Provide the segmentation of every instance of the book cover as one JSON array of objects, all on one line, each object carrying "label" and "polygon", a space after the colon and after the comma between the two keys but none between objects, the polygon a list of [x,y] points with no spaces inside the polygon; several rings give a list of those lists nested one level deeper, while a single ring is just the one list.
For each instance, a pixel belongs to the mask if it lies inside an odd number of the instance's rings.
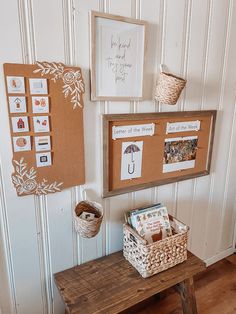
[{"label": "book cover", "polygon": [[132,214],[130,218],[131,218],[131,224],[141,236],[146,239],[148,243],[152,243],[163,239],[172,235],[172,232],[168,215],[167,209],[163,206],[159,207],[152,207],[148,209],[138,212]]}]

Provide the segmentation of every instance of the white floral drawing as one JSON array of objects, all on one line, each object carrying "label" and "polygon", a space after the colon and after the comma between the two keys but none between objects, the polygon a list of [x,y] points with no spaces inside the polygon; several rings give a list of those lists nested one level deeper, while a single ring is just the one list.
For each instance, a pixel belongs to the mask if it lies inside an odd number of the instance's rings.
[{"label": "white floral drawing", "polygon": [[74,110],[77,106],[78,107],[84,108],[81,102],[82,95],[85,91],[85,85],[82,77],[81,70],[79,69],[75,71],[71,68],[66,68],[63,63],[59,63],[51,62],[53,63],[45,62],[38,62],[37,60],[36,64],[40,67],[32,72],[37,73],[41,72],[41,76],[47,75],[48,74],[53,75],[52,79],[55,83],[58,79],[62,79],[64,84],[63,87],[63,92],[66,99],[68,95],[71,95],[71,103],[73,103],[73,108]]},{"label": "white floral drawing", "polygon": [[57,183],[56,181],[50,184],[48,184],[46,179],[45,179],[40,183],[39,184],[36,180],[36,171],[32,166],[30,170],[27,169],[27,163],[24,162],[24,158],[22,157],[19,162],[15,160],[13,160],[14,165],[15,169],[15,173],[12,174],[12,181],[15,187],[18,194],[18,195],[31,194],[41,195],[45,195],[49,193],[54,193],[58,191],[61,191],[60,186],[64,183]]}]

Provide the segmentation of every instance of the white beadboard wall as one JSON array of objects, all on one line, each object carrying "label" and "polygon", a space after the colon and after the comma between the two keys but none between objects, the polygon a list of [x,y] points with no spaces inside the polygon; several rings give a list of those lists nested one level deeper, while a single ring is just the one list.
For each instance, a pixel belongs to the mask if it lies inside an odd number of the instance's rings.
[{"label": "white beadboard wall", "polygon": [[[161,201],[168,206],[170,212],[190,226],[189,249],[210,264],[234,252],[236,211],[236,166],[234,161],[236,154],[236,34],[236,4],[234,0],[91,0],[18,0],[2,1],[0,13],[0,63],[8,62],[17,63],[32,63],[36,60],[61,61],[69,65],[81,65],[86,85],[84,116],[85,134],[86,182],[85,187],[74,187],[52,195],[38,197],[30,196],[18,198],[11,182],[12,167],[11,163],[12,153],[3,74],[0,70],[0,249],[0,313],[5,314],[64,314],[64,307],[53,281],[53,273],[121,249],[122,245],[122,234],[123,212],[130,208]],[[218,109],[211,175],[203,177],[112,197],[104,200],[101,199],[102,184],[101,113],[126,113],[195,110]],[[146,20],[149,24],[145,85],[147,100],[128,102],[91,102],[89,86],[89,10],[94,10]],[[101,231],[97,237],[87,240],[79,238],[73,229],[72,213],[76,203],[81,199],[80,195],[83,188],[88,189],[90,197],[103,204],[105,216]],[[167,65],[170,71],[187,78],[188,84],[176,106],[161,105],[152,101],[153,89],[158,74],[160,62]]]}]

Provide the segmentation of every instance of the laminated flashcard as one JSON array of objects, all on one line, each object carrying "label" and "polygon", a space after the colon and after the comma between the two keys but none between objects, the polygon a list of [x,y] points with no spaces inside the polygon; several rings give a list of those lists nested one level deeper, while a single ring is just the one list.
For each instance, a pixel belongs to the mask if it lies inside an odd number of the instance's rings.
[{"label": "laminated flashcard", "polygon": [[34,130],[35,133],[48,132],[50,131],[49,124],[49,117],[47,116],[33,116],[33,120]]},{"label": "laminated flashcard", "polygon": [[163,173],[176,171],[181,170],[195,168],[195,162],[197,151],[198,136],[189,136],[189,137],[185,137],[171,138],[165,139],[164,149],[163,166]]},{"label": "laminated flashcard", "polygon": [[36,136],[35,139],[35,149],[37,152],[40,151],[44,151],[51,150],[51,145],[50,136]]},{"label": "laminated flashcard", "polygon": [[26,98],[22,96],[10,96],[9,99],[9,107],[10,113],[25,113],[27,112],[26,103]]},{"label": "laminated flashcard", "polygon": [[23,94],[25,93],[25,86],[24,77],[20,76],[8,76],[6,77],[7,81],[7,87],[8,93],[12,93]]},{"label": "laminated flashcard", "polygon": [[18,137],[13,137],[13,142],[14,152],[26,151],[30,151],[31,149],[31,143],[30,136],[20,136]]},{"label": "laminated flashcard", "polygon": [[48,94],[48,92],[47,79],[41,78],[29,78],[30,92],[31,95],[38,94]]},{"label": "laminated flashcard", "polygon": [[32,109],[33,113],[49,113],[49,98],[45,96],[41,96],[37,97],[38,96],[34,96],[33,98],[32,96]]},{"label": "laminated flashcard", "polygon": [[142,163],[143,141],[140,141],[136,142],[123,142],[122,144],[121,165],[121,180],[123,180],[141,177],[142,165]]},{"label": "laminated flashcard", "polygon": [[42,167],[51,166],[52,164],[51,158],[51,154],[50,152],[47,152],[43,153],[36,153],[36,166],[38,167]]},{"label": "laminated flashcard", "polygon": [[13,133],[24,132],[28,132],[29,130],[28,117],[26,116],[18,116],[16,117],[12,117],[11,119],[12,123],[12,127]]}]

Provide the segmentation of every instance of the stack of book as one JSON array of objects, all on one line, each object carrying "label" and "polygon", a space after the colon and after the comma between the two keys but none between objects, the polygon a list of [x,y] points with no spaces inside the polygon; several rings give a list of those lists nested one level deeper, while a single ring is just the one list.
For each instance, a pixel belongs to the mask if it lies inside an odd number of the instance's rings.
[{"label": "stack of book", "polygon": [[166,238],[172,235],[172,231],[169,219],[167,208],[160,203],[154,205],[137,209],[131,210],[125,213],[125,220],[131,227],[137,231],[137,233],[149,243],[152,243]]}]

